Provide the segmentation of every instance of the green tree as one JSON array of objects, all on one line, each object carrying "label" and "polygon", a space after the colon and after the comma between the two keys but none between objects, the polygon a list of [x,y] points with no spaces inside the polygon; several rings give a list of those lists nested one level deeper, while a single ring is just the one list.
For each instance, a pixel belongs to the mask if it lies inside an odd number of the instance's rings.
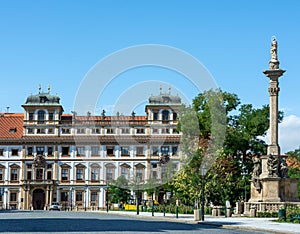
[{"label": "green tree", "polygon": [[[172,185],[177,196],[186,201],[195,200],[200,193],[201,180],[199,176],[199,171],[203,165],[212,165],[207,175],[206,188],[207,198],[215,204],[224,204],[225,200],[229,199],[233,202],[239,199],[244,193],[244,182],[242,174],[243,170],[247,168],[248,174],[245,179],[250,179],[253,164],[251,155],[260,155],[266,153],[266,143],[258,137],[264,136],[269,127],[269,108],[267,105],[257,109],[250,104],[242,104],[236,94],[233,94],[219,90],[210,90],[198,95],[193,101],[193,105],[184,109],[179,116],[179,128],[183,133],[183,151],[187,156],[185,160],[183,170],[178,173]],[[223,136],[217,134],[223,131],[226,137],[215,144],[213,148],[210,146]],[[283,115],[280,111],[279,121],[281,121]],[[249,182],[246,188],[249,194]]]},{"label": "green tree", "polygon": [[112,203],[119,203],[121,202],[126,203],[128,199],[130,196],[130,190],[127,189],[128,184],[128,180],[123,176],[120,176],[116,179],[118,180],[114,180],[110,181],[110,185],[108,191],[109,196]]}]

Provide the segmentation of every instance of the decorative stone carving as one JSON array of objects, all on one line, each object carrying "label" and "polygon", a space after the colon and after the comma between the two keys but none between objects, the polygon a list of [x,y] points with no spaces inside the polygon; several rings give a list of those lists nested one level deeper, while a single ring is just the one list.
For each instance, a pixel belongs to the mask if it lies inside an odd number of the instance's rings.
[{"label": "decorative stone carving", "polygon": [[261,173],[261,161],[259,157],[253,157],[252,160],[254,164],[253,167],[252,177],[255,178],[259,178],[259,177]]},{"label": "decorative stone carving", "polygon": [[253,184],[257,191],[260,191],[261,189],[260,175],[262,171],[261,170],[261,159],[258,157],[254,157],[252,158],[253,162],[253,169],[252,174]]},{"label": "decorative stone carving", "polygon": [[278,156],[275,156],[271,154],[268,157],[267,165],[268,169],[268,175],[271,177],[278,177]]},{"label": "decorative stone carving", "polygon": [[282,157],[280,165],[280,171],[279,169],[280,175],[280,177],[283,178],[289,178],[288,173],[288,169],[286,161],[286,158],[284,157]]},{"label": "decorative stone carving", "polygon": [[45,158],[41,155],[37,155],[34,160],[34,166],[37,167],[45,167],[46,163],[46,162]]},{"label": "decorative stone carving", "polygon": [[278,87],[271,87],[267,89],[269,90],[268,91],[271,96],[278,95],[278,94],[280,90],[280,88]]}]

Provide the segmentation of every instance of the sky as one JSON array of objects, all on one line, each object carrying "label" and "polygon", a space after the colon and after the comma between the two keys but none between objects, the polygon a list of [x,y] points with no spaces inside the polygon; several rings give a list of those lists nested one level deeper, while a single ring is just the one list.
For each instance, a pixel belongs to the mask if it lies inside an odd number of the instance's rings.
[{"label": "sky", "polygon": [[[97,65],[110,56],[128,48],[150,44],[167,46],[188,54],[199,61],[208,71],[218,87],[227,92],[236,93],[244,104],[251,103],[256,109],[269,103],[268,90],[268,80],[262,72],[269,67],[271,39],[275,35],[278,42],[278,55],[280,62],[280,67],[286,71],[280,81],[279,109],[284,111],[284,119],[280,126],[280,136],[279,141],[283,153],[300,147],[300,110],[299,106],[300,94],[299,64],[300,46],[300,2],[296,0],[279,1],[267,0],[187,1],[166,0],[138,1],[129,0],[93,1],[66,0],[60,1],[28,1],[1,0],[0,5],[0,75],[1,79],[0,100],[0,112],[5,112],[9,106],[9,112],[23,112],[22,106],[29,95],[38,93],[38,84],[46,93],[48,84],[51,84],[51,93],[60,97],[66,114],[72,111],[81,86]],[[123,71],[113,77],[98,96],[96,107],[91,106],[91,113],[100,115],[102,108],[111,114],[117,111],[116,104],[127,92],[139,94],[138,88],[145,88],[144,95],[158,95],[160,84],[165,93],[170,85],[172,94],[182,96],[188,105],[199,92],[199,88],[192,84],[190,79],[177,71],[157,66],[140,66]],[[147,99],[138,98],[135,106],[122,114],[130,114],[132,110],[142,115]]]}]

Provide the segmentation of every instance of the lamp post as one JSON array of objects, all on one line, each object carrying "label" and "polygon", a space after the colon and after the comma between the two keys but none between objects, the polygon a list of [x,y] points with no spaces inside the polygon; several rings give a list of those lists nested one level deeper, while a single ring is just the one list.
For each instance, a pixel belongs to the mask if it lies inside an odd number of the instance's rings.
[{"label": "lamp post", "polygon": [[244,184],[244,201],[246,202],[247,201],[247,197],[246,182],[246,175],[248,174],[248,170],[246,169],[245,165],[242,167],[243,171],[241,174],[243,176]]},{"label": "lamp post", "polygon": [[72,195],[73,191],[73,189],[71,186],[69,190],[70,196],[70,204],[71,212],[73,207],[73,205],[72,207],[73,199]]},{"label": "lamp post", "polygon": [[137,189],[136,204],[136,212],[138,216],[139,214],[139,186],[140,178],[138,175],[137,180]]},{"label": "lamp post", "polygon": [[85,184],[85,194],[84,199],[85,197],[84,202],[84,208],[86,212],[87,208],[86,210],[87,195],[87,190],[88,186],[89,185]]},{"label": "lamp post", "polygon": [[204,178],[206,174],[208,169],[207,168],[203,166],[202,168],[201,166],[201,171],[202,181],[201,185],[202,189],[202,200],[201,204],[202,202],[201,207],[201,221],[204,221],[204,205],[205,201],[204,192],[204,182],[205,182]]}]

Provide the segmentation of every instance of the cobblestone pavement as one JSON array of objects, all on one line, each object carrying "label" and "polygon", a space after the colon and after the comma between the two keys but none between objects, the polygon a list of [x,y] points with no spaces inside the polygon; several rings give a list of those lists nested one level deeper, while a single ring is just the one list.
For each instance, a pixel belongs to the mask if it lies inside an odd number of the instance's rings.
[{"label": "cobblestone pavement", "polygon": [[167,221],[162,218],[160,219],[157,217],[154,219],[150,217],[136,217],[117,214],[113,212],[106,213],[96,212],[77,212],[43,211],[0,211],[0,232],[5,233],[61,233],[115,233],[183,233],[187,234],[196,233],[220,233],[224,234],[231,233],[240,233],[242,234],[257,233],[259,232],[250,231],[227,229],[210,225],[197,224],[172,221],[171,220]]}]

